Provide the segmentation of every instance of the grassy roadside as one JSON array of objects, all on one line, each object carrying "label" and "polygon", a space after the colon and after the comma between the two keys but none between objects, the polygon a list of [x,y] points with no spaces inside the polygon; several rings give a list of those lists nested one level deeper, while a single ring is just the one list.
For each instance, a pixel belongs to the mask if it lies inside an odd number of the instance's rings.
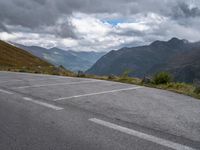
[{"label": "grassy roadside", "polygon": [[25,67],[26,68],[22,67],[17,67],[19,68],[13,67],[1,67],[0,65],[0,71],[6,71],[15,72],[28,73],[43,74],[53,75],[64,76],[71,76],[75,77],[75,73],[72,72],[61,68],[59,67],[49,66],[45,66],[33,67],[29,68]]},{"label": "grassy roadside", "polygon": [[177,93],[182,94],[193,97],[199,99],[200,99],[200,94],[197,94],[195,91],[195,86],[191,84],[182,83],[172,82],[172,83],[157,85],[147,85],[145,86],[161,89],[171,91]]},{"label": "grassy roadside", "polygon": [[74,77],[89,78],[94,79],[111,81],[123,83],[138,85],[143,86],[160,89],[166,90],[181,94],[193,97],[199,99],[200,99],[200,92],[196,92],[196,87],[192,84],[182,83],[174,82],[170,82],[166,84],[158,84],[158,85],[151,83],[146,84],[142,82],[142,79],[130,77],[118,76],[105,76],[87,75],[79,76],[76,74],[72,72],[70,72],[61,68],[60,68],[42,69],[46,71],[37,71],[37,69],[33,71],[33,69],[30,70],[26,69],[27,70],[10,68],[0,68],[1,71],[5,71],[20,72],[32,73],[45,74],[53,75],[66,76]]},{"label": "grassy roadside", "polygon": [[142,82],[142,79],[130,77],[120,77],[116,76],[112,77],[106,76],[86,75],[85,74],[84,78],[88,78],[104,80],[112,81],[117,82],[123,83],[132,84],[143,86],[154,88],[166,90],[177,93],[193,97],[199,99],[200,99],[200,93],[195,91],[196,89],[196,88],[193,84],[183,83],[174,82],[170,82],[166,84],[158,84],[158,85],[151,83],[146,84]]}]

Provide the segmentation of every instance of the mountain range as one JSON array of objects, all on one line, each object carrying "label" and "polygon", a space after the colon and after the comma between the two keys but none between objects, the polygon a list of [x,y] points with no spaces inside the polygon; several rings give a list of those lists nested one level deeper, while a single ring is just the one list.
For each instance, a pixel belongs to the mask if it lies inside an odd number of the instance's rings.
[{"label": "mountain range", "polygon": [[67,69],[77,72],[78,70],[85,71],[91,67],[99,58],[105,54],[105,52],[96,52],[92,51],[88,52],[80,51],[78,52],[70,50],[65,50],[54,47],[54,48],[47,49],[42,47],[34,46],[27,46],[15,43],[12,43],[16,46],[27,51],[36,56],[53,64],[57,66],[59,66],[61,65]]},{"label": "mountain range", "polygon": [[121,49],[117,50],[113,50],[108,53],[99,59],[91,68],[85,72],[89,74],[102,75],[121,75],[126,69],[131,70],[130,76],[134,76],[142,78],[145,76],[151,76],[157,72],[164,71],[170,72],[173,76],[175,81],[186,82],[193,82],[194,79],[200,79],[200,42],[192,43],[186,40],[182,40],[177,38],[173,38],[168,41],[155,41],[149,45],[136,47],[125,47]]}]

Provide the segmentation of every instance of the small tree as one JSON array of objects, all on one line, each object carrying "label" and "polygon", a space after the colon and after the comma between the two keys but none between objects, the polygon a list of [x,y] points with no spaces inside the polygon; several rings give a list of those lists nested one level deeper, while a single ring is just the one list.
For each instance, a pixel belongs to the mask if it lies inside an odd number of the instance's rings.
[{"label": "small tree", "polygon": [[172,76],[167,72],[158,72],[160,73],[156,73],[153,77],[153,83],[157,85],[160,84],[166,84],[172,81]]}]

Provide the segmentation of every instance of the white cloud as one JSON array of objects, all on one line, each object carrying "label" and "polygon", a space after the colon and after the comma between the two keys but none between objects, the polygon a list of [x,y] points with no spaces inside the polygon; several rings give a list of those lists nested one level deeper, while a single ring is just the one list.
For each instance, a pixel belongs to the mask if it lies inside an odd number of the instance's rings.
[{"label": "white cloud", "polygon": [[[111,14],[109,19],[109,14],[93,14],[77,13],[73,13],[71,17],[61,16],[55,24],[51,26],[43,26],[36,30],[32,30],[27,28],[16,26],[6,26],[9,30],[14,31],[10,33],[4,32],[0,32],[0,37],[2,40],[13,41],[21,44],[28,45],[35,45],[44,47],[49,48],[54,47],[58,47],[63,49],[67,49],[79,51],[108,51],[114,49],[118,49],[125,46],[136,46],[140,45],[147,44],[156,40],[166,40],[174,36],[187,39],[194,41],[197,39],[200,39],[200,31],[190,26],[185,26],[176,22],[169,17],[164,16],[154,13],[151,12],[147,13],[139,13],[132,15],[124,17],[122,22],[120,21],[121,15],[116,13]],[[106,20],[119,19],[118,23],[113,23]],[[68,31],[68,27],[73,28],[73,33]],[[200,22],[196,21],[196,22],[193,26],[197,25]],[[60,37],[57,33],[59,33]]]},{"label": "white cloud", "polygon": [[200,29],[200,0],[194,0],[130,0],[87,0],[83,2],[82,0],[4,0],[0,0],[0,16],[1,20],[0,25],[0,39],[16,42],[27,45],[34,45],[48,47],[57,47],[76,50],[86,50],[107,51],[120,48],[124,46],[134,46],[146,44],[155,40],[166,40],[174,36],[181,38],[185,38],[189,40],[196,41],[200,39],[199,35]]},{"label": "white cloud", "polygon": [[61,40],[60,44],[64,45],[62,46],[67,48],[68,46],[69,48],[74,47],[78,45],[78,42],[76,40],[69,38],[64,38],[66,39],[61,39]]},{"label": "white cloud", "polygon": [[133,22],[127,23],[129,22],[120,23],[116,25],[110,24],[102,19],[103,18],[98,18],[93,15],[89,15],[78,13],[77,14],[73,14],[73,16],[70,21],[74,28],[74,31],[78,37],[77,42],[78,40],[78,42],[77,46],[73,47],[73,49],[78,50],[84,50],[107,51],[113,49],[117,49],[128,44],[132,43],[133,45],[140,42],[144,42],[143,41],[140,37],[127,35],[125,33],[128,31],[136,31],[141,32],[146,31],[150,29],[150,27],[143,22],[137,22],[131,23]]},{"label": "white cloud", "polygon": [[18,38],[13,34],[12,34],[5,32],[0,32],[0,39],[6,41],[15,40],[13,39]]},{"label": "white cloud", "polygon": [[74,27],[75,27],[75,31],[78,35],[82,35],[87,37],[88,36],[92,36],[96,37],[97,34],[99,37],[104,36],[109,32],[111,31],[111,25],[104,23],[98,19],[94,17],[84,14],[77,14],[77,16],[75,15],[71,18],[71,22]]},{"label": "white cloud", "polygon": [[120,30],[132,30],[145,31],[149,29],[150,29],[150,27],[143,23],[119,23],[116,28]]}]

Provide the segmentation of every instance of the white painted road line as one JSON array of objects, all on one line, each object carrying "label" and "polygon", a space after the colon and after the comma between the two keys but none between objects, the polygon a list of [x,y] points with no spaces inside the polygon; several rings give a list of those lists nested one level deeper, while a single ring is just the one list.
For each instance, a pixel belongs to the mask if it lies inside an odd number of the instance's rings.
[{"label": "white painted road line", "polygon": [[91,80],[93,81],[84,81],[74,82],[62,83],[50,84],[38,85],[26,86],[16,87],[12,89],[19,89],[32,88],[43,87],[50,86],[65,85],[71,85],[75,84],[88,83],[96,82],[100,82],[102,81],[93,80],[95,81]]},{"label": "white painted road line", "polygon": [[108,122],[98,119],[94,118],[92,118],[88,120],[90,121],[100,125],[113,129],[127,134],[137,137],[141,139],[142,139],[153,142],[154,143],[167,147],[177,150],[196,150],[192,148],[184,145],[180,144],[167,140],[163,139],[150,135],[134,130],[124,127]]},{"label": "white painted road line", "polygon": [[46,81],[51,80],[55,80],[64,79],[62,78],[45,78],[41,79],[22,79],[24,80],[20,79],[10,79],[12,80],[7,79],[6,81],[2,81],[2,82],[0,80],[0,84],[1,83],[14,82],[18,82],[25,81],[23,82],[35,81],[39,81],[48,80]]},{"label": "white painted road line", "polygon": [[32,102],[33,103],[38,104],[42,106],[43,106],[56,110],[62,110],[65,108],[60,107],[50,104],[43,102],[35,100],[32,100],[34,99],[27,97],[22,98],[26,101]]},{"label": "white painted road line", "polygon": [[15,80],[11,80],[1,81],[0,83],[4,83],[11,82],[23,81],[24,80],[13,79]]},{"label": "white painted road line", "polygon": [[14,93],[4,90],[0,89],[0,92],[8,94],[10,94],[10,95]]},{"label": "white painted road line", "polygon": [[44,78],[42,79],[30,79],[20,80],[23,81],[36,81],[49,80],[53,80],[64,79],[62,78]]},{"label": "white painted road line", "polygon": [[112,93],[124,91],[134,90],[142,88],[142,87],[137,86],[137,87],[126,88],[124,89],[120,89],[108,91],[106,91],[94,93],[85,94],[73,96],[68,97],[64,97],[52,100],[55,101],[65,100],[69,99],[83,97],[90,96],[103,94]]}]

